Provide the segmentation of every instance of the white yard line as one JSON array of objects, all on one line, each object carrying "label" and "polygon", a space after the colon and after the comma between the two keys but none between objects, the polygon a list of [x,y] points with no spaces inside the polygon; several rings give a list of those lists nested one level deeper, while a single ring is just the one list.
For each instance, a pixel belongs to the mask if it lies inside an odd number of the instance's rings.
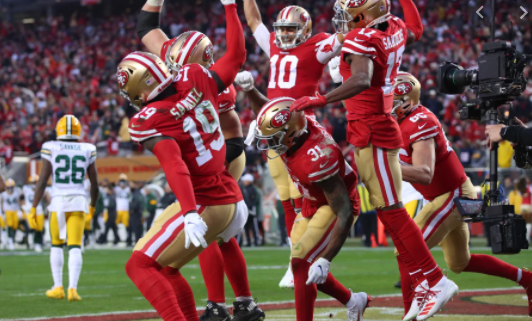
[{"label": "white yard line", "polygon": [[[64,319],[75,317],[87,317],[111,315],[131,314],[155,312],[155,310],[137,310],[135,311],[123,311],[105,312],[93,314],[76,314],[64,316],[54,316],[34,318],[4,319],[0,319],[0,321],[36,320],[46,320],[51,318]],[[475,289],[461,290],[462,293],[477,292],[507,291],[518,289],[523,289],[520,287],[509,287],[505,288],[495,288]],[[286,300],[282,301],[269,301],[259,302],[259,305],[280,305],[290,303],[294,303],[294,300]],[[386,295],[372,295],[373,298],[388,297],[397,297],[402,295],[400,294],[388,294]],[[271,321],[281,321],[288,320],[293,321],[293,319],[273,318],[267,318]],[[380,309],[393,311],[398,308],[378,307],[373,308],[374,309]],[[503,317],[520,318],[528,318],[528,316],[508,315]],[[318,299],[317,302],[322,302],[335,301],[336,299],[331,298],[329,299]],[[330,320],[330,318],[315,318],[315,320]],[[332,308],[332,311],[342,311],[337,308]],[[197,307],[197,310],[203,310],[205,307]],[[136,297],[132,299],[140,299],[140,297]],[[442,314],[442,316],[452,316],[450,315],[446,315]],[[19,296],[26,296],[21,293]],[[365,319],[363,320],[373,321],[369,319]],[[377,320],[380,321],[389,321],[387,320]],[[85,295],[86,297],[91,295]],[[392,321],[396,320],[388,320]]]}]

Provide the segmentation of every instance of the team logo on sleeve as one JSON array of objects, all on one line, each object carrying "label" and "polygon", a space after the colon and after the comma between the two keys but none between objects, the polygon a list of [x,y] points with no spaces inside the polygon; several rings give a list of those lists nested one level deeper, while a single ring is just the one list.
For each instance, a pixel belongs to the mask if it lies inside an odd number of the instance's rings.
[{"label": "team logo on sleeve", "polygon": [[125,88],[123,87],[127,84],[129,76],[128,73],[123,70],[119,71],[117,74],[118,85],[119,83],[120,88]]},{"label": "team logo on sleeve", "polygon": [[289,110],[282,110],[274,116],[271,120],[271,126],[277,128],[281,127],[287,124],[291,117],[291,114]]},{"label": "team logo on sleeve", "polygon": [[203,59],[206,62],[208,62],[212,60],[213,56],[213,45],[211,44],[209,44],[205,50],[204,52]]},{"label": "team logo on sleeve", "polygon": [[412,91],[412,89],[413,89],[411,84],[407,82],[403,82],[399,84],[398,84],[395,89],[394,91],[395,95],[399,96],[403,96],[406,95]]},{"label": "team logo on sleeve", "polygon": [[349,8],[355,8],[359,7],[363,5],[368,1],[366,0],[350,0],[349,5],[348,3]]}]

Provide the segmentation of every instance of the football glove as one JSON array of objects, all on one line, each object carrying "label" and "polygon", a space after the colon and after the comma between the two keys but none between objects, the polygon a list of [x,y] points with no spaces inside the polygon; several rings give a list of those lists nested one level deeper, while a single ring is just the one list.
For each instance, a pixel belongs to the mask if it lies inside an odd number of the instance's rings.
[{"label": "football glove", "polygon": [[30,212],[27,216],[27,220],[30,228],[31,229],[35,230],[37,227],[37,216],[36,209],[35,207],[31,207]]},{"label": "football glove", "polygon": [[306,109],[320,108],[324,107],[327,103],[327,99],[323,95],[322,97],[317,91],[315,96],[309,96],[303,97],[297,100],[290,106],[290,110],[291,112],[298,111],[302,111]]},{"label": "football glove", "polygon": [[340,60],[340,56],[338,56],[331,59],[328,64],[329,68],[330,75],[332,79],[335,83],[342,83],[343,79],[341,75],[339,70]]},{"label": "football glove", "polygon": [[90,222],[94,216],[95,211],[95,207],[89,206],[89,211],[87,215],[85,216],[85,220],[86,222]]},{"label": "football glove", "polygon": [[306,285],[309,285],[313,283],[317,284],[321,284],[325,283],[326,280],[329,272],[330,266],[331,263],[327,260],[323,258],[320,258],[314,262],[311,266],[308,274],[309,276]]},{"label": "football glove", "polygon": [[235,4],[235,0],[221,0],[221,2],[224,6],[228,5]]},{"label": "football glove", "polygon": [[236,77],[234,82],[239,86],[246,92],[251,91],[254,87],[254,79],[251,73],[247,71],[243,71],[238,73]]},{"label": "football glove", "polygon": [[196,247],[203,246],[205,249],[208,245],[204,237],[208,228],[208,227],[198,213],[193,212],[185,215],[184,221],[185,241],[185,248],[188,249],[191,243]]}]

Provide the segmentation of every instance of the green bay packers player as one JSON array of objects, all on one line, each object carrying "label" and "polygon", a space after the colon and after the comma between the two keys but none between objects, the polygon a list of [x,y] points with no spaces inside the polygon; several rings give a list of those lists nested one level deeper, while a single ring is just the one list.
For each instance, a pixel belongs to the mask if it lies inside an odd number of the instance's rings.
[{"label": "green bay packers player", "polygon": [[[54,286],[45,293],[50,298],[61,299],[65,297],[63,286],[63,248],[66,242],[69,252],[68,266],[69,276],[68,301],[80,301],[81,299],[77,292],[77,286],[82,267],[82,256],[81,247],[86,217],[86,212],[91,217],[94,213],[95,206],[99,191],[96,166],[96,147],[91,144],[79,142],[81,130],[81,125],[78,119],[72,115],[65,115],[59,121],[56,127],[57,141],[50,141],[43,144],[41,152],[42,162],[41,174],[37,184],[31,210],[28,219],[32,224],[37,225],[37,207],[43,197],[48,180],[52,176],[51,201],[48,208],[51,213],[50,218],[50,230],[52,245],[50,256],[51,267]],[[83,180],[87,174],[91,183],[91,201],[89,206],[85,193]]]},{"label": "green bay packers player", "polygon": [[[28,221],[30,229],[32,229],[34,233],[34,250],[39,253],[42,252],[43,239],[45,222],[44,212],[42,202],[39,202],[36,208],[36,212],[37,216],[35,221]],[[23,186],[24,203],[23,210],[28,213],[30,213],[34,198],[35,192],[36,184],[39,179],[39,175],[32,175],[29,179],[28,184]],[[45,193],[45,199],[48,204],[49,201],[49,197],[48,193]]]},{"label": "green bay packers player", "polygon": [[[7,241],[8,239],[6,229],[6,225],[4,215],[2,211],[0,209],[0,235],[1,239],[2,249],[5,249],[7,246]],[[0,198],[2,193],[5,191],[5,182],[2,176],[0,174]]]},{"label": "green bay packers player", "polygon": [[[420,104],[420,95],[421,85],[415,77],[407,73],[399,72],[393,88],[394,98],[394,107],[393,112],[399,123],[403,140],[403,147],[400,152],[401,167],[403,179],[408,182],[429,201],[414,219],[422,233],[427,246],[431,248],[439,244],[443,251],[446,262],[450,270],[456,273],[473,272],[505,278],[516,282],[526,289],[528,297],[529,315],[532,315],[532,273],[514,267],[492,256],[480,254],[470,254],[469,249],[469,229],[454,205],[453,199],[460,196],[476,199],[477,194],[470,180],[466,175],[458,158],[444,135],[442,127],[435,115]],[[405,263],[398,256],[406,314],[403,320],[425,320],[428,309],[422,309],[423,305],[434,295],[423,275],[410,276]]]},{"label": "green bay packers player", "polygon": [[10,250],[14,250],[14,238],[19,225],[19,212],[21,211],[19,199],[20,197],[20,191],[16,188],[15,181],[10,178],[5,181],[6,189],[0,196],[1,200],[0,204],[2,207],[2,211],[5,215],[7,228],[8,232],[7,247]]},{"label": "green bay packers player", "polygon": [[122,224],[125,226],[127,234],[126,243],[127,246],[132,246],[131,237],[131,232],[129,226],[129,202],[131,198],[131,190],[129,186],[128,178],[126,174],[120,174],[118,184],[114,187],[114,191],[116,198],[117,215],[116,220],[116,225]]}]

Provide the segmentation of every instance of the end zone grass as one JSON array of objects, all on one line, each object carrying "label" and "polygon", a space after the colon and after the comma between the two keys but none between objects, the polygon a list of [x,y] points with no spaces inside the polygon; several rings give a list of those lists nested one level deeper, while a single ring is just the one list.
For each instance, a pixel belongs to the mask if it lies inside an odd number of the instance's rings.
[{"label": "end zone grass", "polygon": [[[12,253],[0,251],[0,319],[13,319],[79,315],[121,311],[152,310],[150,306],[127,277],[123,268],[132,251],[123,249],[103,249],[99,250],[87,250],[84,254],[83,270],[79,284],[78,291],[83,300],[79,302],[47,299],[44,292],[52,286],[48,252],[37,254],[30,252],[22,252]],[[360,241],[354,240],[349,242],[332,264],[332,271],[339,280],[354,291],[365,291],[372,295],[401,293],[392,286],[399,278],[396,261],[391,248],[367,249],[357,246]],[[284,274],[287,266],[289,253],[287,248],[265,248],[243,249],[248,264],[250,285],[253,295],[261,302],[284,301],[293,300],[293,291],[278,289],[278,282]],[[505,288],[515,286],[514,282],[472,273],[457,275],[450,272],[449,276],[463,289]],[[183,275],[187,278],[194,292],[197,306],[205,306],[207,296],[198,262],[194,260],[182,270]],[[532,266],[532,253],[524,250],[521,254],[512,256],[500,256],[503,260],[520,267]],[[441,250],[434,250],[434,255],[441,267],[446,267]],[[234,298],[230,285],[226,281],[226,291],[227,302],[230,306]],[[65,254],[64,287],[68,287],[68,256]],[[489,254],[487,249],[477,250],[473,248],[471,252]],[[267,314],[270,321],[277,312],[272,311]],[[319,298],[327,298],[320,293]],[[398,318],[394,315],[390,320]]]}]

